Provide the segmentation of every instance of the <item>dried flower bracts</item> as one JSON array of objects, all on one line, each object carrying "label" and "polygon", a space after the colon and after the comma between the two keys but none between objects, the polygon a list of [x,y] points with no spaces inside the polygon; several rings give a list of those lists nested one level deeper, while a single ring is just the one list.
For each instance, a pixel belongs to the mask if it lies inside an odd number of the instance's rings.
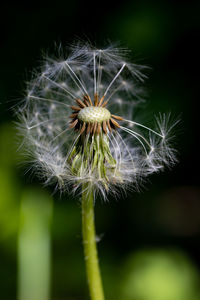
[{"label": "dried flower bracts", "polygon": [[106,134],[113,129],[120,128],[118,121],[122,121],[123,119],[121,116],[111,115],[108,109],[105,108],[107,103],[102,100],[98,101],[98,96],[99,95],[95,94],[94,99],[94,105],[92,102],[91,98],[87,95],[84,96],[84,100],[77,99],[75,100],[78,106],[70,106],[73,111],[70,117],[72,120],[69,127],[71,128],[75,128],[76,131],[80,130],[80,134],[86,131],[87,133],[94,134],[100,134],[101,130]]},{"label": "dried flower bracts", "polygon": [[156,120],[156,129],[152,129],[136,121],[134,114],[135,106],[140,104],[142,97],[141,83],[144,81],[143,66],[130,63],[126,58],[126,51],[109,46],[105,49],[96,49],[87,44],[78,44],[72,45],[69,57],[54,59],[47,59],[41,70],[29,84],[26,97],[18,112],[20,119],[19,126],[24,139],[28,156],[32,158],[34,167],[39,176],[45,179],[46,184],[56,182],[59,189],[64,190],[70,186],[74,192],[85,183],[96,192],[100,192],[105,197],[109,191],[117,194],[118,187],[126,190],[127,186],[137,189],[140,184],[141,179],[152,173],[162,170],[164,166],[171,165],[176,161],[175,152],[170,143],[172,137],[171,133],[176,123],[170,123],[170,116],[161,115]]}]

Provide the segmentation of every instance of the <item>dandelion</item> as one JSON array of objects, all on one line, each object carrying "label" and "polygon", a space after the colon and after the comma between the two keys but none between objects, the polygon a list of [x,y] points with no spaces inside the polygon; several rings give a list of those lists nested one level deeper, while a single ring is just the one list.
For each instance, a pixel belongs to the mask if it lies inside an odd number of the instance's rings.
[{"label": "dandelion", "polygon": [[82,202],[83,238],[87,270],[91,299],[99,300],[104,299],[96,251],[93,208],[95,195],[99,194],[106,200],[109,193],[119,196],[119,189],[123,190],[132,189],[138,190],[144,178],[150,174],[161,171],[164,167],[173,165],[176,161],[175,152],[170,143],[172,130],[176,123],[170,124],[170,116],[160,115],[156,120],[156,128],[152,129],[133,119],[135,108],[143,101],[141,85],[146,77],[143,73],[144,66],[133,64],[127,61],[127,51],[110,46],[105,49],[96,49],[88,44],[77,43],[71,47],[71,51],[67,58],[63,57],[58,59],[47,58],[39,73],[35,76],[28,86],[26,98],[19,110],[20,122],[20,129],[23,134],[25,147],[28,155],[32,160],[35,171],[44,180],[45,184],[55,183],[58,190],[77,192],[82,195]]}]

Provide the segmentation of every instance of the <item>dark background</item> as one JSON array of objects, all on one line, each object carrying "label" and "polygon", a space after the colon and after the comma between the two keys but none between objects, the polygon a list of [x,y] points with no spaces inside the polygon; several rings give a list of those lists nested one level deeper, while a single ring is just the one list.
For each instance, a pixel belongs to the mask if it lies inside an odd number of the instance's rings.
[{"label": "dark background", "polygon": [[[199,281],[200,263],[200,233],[199,142],[199,48],[200,6],[198,1],[183,2],[159,1],[125,1],[112,4],[107,1],[90,3],[75,0],[37,3],[4,3],[1,7],[0,27],[1,31],[0,80],[0,131],[2,176],[0,193],[0,287],[2,299],[15,299],[17,285],[17,254],[16,245],[20,196],[23,189],[32,184],[40,186],[39,182],[24,175],[24,169],[18,167],[19,159],[14,148],[16,134],[12,122],[15,120],[11,108],[22,99],[25,88],[25,82],[29,80],[33,69],[39,66],[42,52],[54,53],[55,44],[61,43],[64,47],[77,38],[89,40],[98,47],[102,47],[109,42],[117,42],[132,50],[133,58],[152,68],[145,86],[148,93],[147,99],[150,115],[170,111],[174,117],[182,119],[177,129],[176,147],[178,151],[179,163],[172,169],[158,175],[152,176],[140,193],[128,194],[117,201],[111,197],[106,204],[98,198],[95,209],[97,233],[103,236],[99,245],[99,252],[107,299],[118,299],[118,291],[122,295],[120,299],[152,299],[150,295],[145,297],[133,296],[126,296],[125,286],[122,279],[129,275],[132,262],[135,267],[138,252],[148,260],[150,253],[155,261],[159,253],[171,263],[176,255],[180,258],[181,264],[186,264],[191,273],[187,282],[199,294],[199,288],[192,281]],[[61,200],[59,195],[54,195],[54,215],[52,227],[52,299],[88,299],[81,242],[81,216],[79,200],[66,195]],[[147,264],[150,272],[156,272],[151,264]],[[13,198],[7,194],[12,190],[14,194]],[[190,291],[189,299],[196,299]],[[183,295],[176,299],[184,300]],[[175,270],[180,269],[172,264]],[[8,174],[8,181],[4,181]],[[181,272],[177,276],[180,280]]]}]

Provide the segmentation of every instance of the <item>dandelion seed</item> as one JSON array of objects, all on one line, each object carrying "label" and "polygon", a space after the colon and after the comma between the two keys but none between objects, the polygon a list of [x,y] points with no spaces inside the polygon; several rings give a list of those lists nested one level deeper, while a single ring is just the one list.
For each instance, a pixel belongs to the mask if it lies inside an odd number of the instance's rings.
[{"label": "dandelion seed", "polygon": [[140,83],[145,77],[142,72],[144,66],[127,63],[123,50],[116,49],[110,46],[103,50],[94,49],[86,44],[84,45],[73,45],[71,54],[64,61],[48,59],[41,69],[41,73],[29,84],[28,94],[19,113],[21,120],[20,128],[23,132],[28,151],[32,155],[37,166],[36,172],[49,184],[57,180],[59,189],[65,190],[75,186],[76,191],[85,183],[90,183],[96,193],[100,192],[105,198],[108,192],[116,193],[119,187],[126,188],[128,184],[137,189],[139,182],[149,174],[160,171],[164,166],[171,165],[176,161],[175,152],[169,143],[174,124],[169,125],[169,117],[164,115],[157,118],[157,129],[152,129],[129,118],[133,107],[141,102],[141,87]]}]

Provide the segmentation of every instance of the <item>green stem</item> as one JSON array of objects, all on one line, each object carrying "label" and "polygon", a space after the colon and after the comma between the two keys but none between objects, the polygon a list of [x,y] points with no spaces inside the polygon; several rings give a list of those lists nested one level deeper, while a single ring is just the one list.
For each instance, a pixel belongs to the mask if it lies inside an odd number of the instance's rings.
[{"label": "green stem", "polygon": [[87,275],[90,293],[91,299],[94,300],[104,300],[104,297],[100,272],[97,253],[95,233],[94,216],[94,201],[93,190],[89,190],[87,183],[82,186],[83,193],[82,194],[82,222],[83,240],[85,259]]},{"label": "green stem", "polygon": [[20,219],[18,241],[18,300],[50,300],[50,293],[51,249],[50,224],[52,217],[52,200],[50,196],[42,191],[30,188],[24,191],[22,196],[20,208]]}]

